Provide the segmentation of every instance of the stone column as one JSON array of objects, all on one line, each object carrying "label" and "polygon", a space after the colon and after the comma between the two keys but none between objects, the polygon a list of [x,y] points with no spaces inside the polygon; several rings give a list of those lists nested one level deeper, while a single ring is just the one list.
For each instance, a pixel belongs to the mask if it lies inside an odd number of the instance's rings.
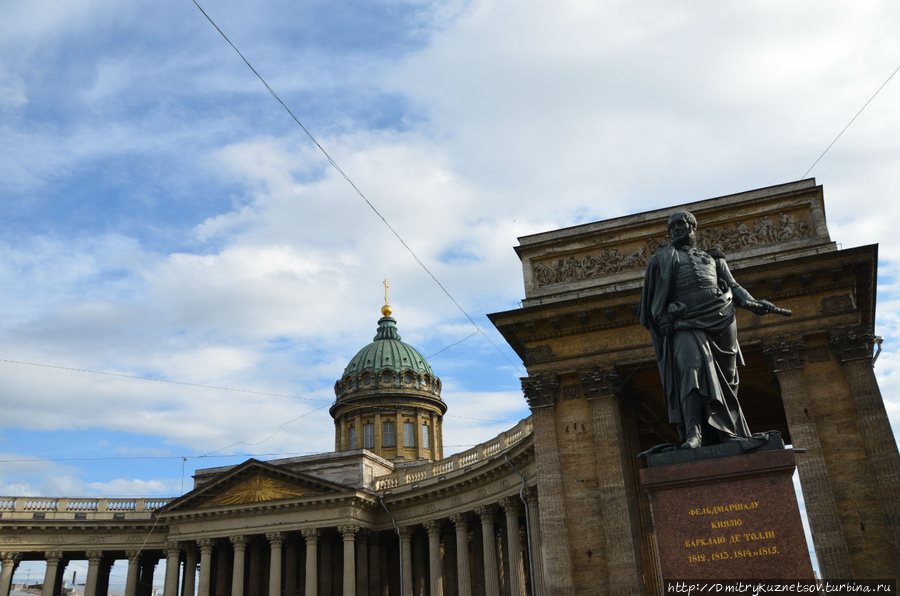
[{"label": "stone column", "polygon": [[54,589],[57,583],[57,578],[59,574],[59,564],[62,559],[62,553],[58,551],[49,551],[45,553],[46,567],[41,596],[59,596],[58,592],[54,594]]},{"label": "stone column", "polygon": [[848,549],[818,433],[815,417],[803,379],[802,372],[805,345],[801,338],[781,338],[763,345],[764,354],[777,379],[793,446],[807,451],[797,457],[797,466],[806,509],[821,574],[824,579],[852,578],[853,573]]},{"label": "stone column", "polygon": [[625,436],[622,409],[619,401],[621,394],[621,379],[616,368],[596,368],[579,374],[580,384],[589,404],[594,445],[597,456],[598,483],[597,494],[600,505],[604,535],[604,557],[609,593],[641,593],[644,589],[642,574],[642,561],[638,527],[639,522],[634,513],[637,508],[630,506],[639,500],[634,493],[632,480],[634,455],[626,451],[627,440]]},{"label": "stone column", "polygon": [[232,585],[231,596],[244,596],[244,582],[247,542],[247,536],[239,535],[229,537],[234,549],[234,556],[232,568]]},{"label": "stone column", "polygon": [[403,526],[399,530],[401,545],[401,565],[402,569],[401,588],[401,596],[413,596],[412,550],[411,545],[413,532],[412,528],[408,526]]},{"label": "stone column", "polygon": [[126,577],[125,592],[125,596],[136,596],[140,571],[140,564],[141,550],[128,550],[126,554],[128,565]]},{"label": "stone column", "polygon": [[166,569],[164,583],[164,591],[163,596],[177,596],[178,592],[178,582],[181,548],[176,542],[170,542],[165,545],[164,551],[166,556]]},{"label": "stone column", "polygon": [[347,525],[338,527],[343,539],[343,596],[356,596],[356,584],[355,577],[356,573],[355,554],[355,536],[360,527],[353,525]]},{"label": "stone column", "polygon": [[103,551],[87,551],[86,555],[88,559],[88,568],[84,591],[84,596],[98,596],[97,591],[99,580],[99,568],[103,555]]},{"label": "stone column", "polygon": [[279,532],[266,533],[266,537],[270,544],[270,560],[268,596],[281,596],[282,564],[282,556],[283,534]]},{"label": "stone column", "polygon": [[200,548],[200,575],[198,587],[198,596],[210,596],[211,578],[212,555],[214,544],[213,539],[202,539],[197,541]]},{"label": "stone column", "polygon": [[17,564],[19,553],[6,551],[7,552],[0,552],[0,596],[9,596],[14,570]]},{"label": "stone column", "polygon": [[568,523],[565,504],[561,462],[559,456],[556,428],[555,406],[559,396],[559,380],[556,374],[522,378],[522,389],[532,412],[533,438],[535,446],[535,464],[537,471],[538,489],[543,496],[540,511],[540,523],[544,546],[542,554],[546,592],[555,596],[575,596],[567,531]]},{"label": "stone column", "polygon": [[499,596],[499,587],[498,570],[495,541],[494,538],[494,524],[496,517],[496,508],[489,506],[483,506],[476,508],[475,512],[481,518],[484,558],[485,596]]},{"label": "stone column", "polygon": [[519,511],[520,499],[515,495],[502,498],[499,503],[505,512],[506,518],[508,553],[508,563],[510,571],[510,596],[525,596],[524,567],[520,534],[519,517]]},{"label": "stone column", "polygon": [[305,540],[306,548],[305,587],[304,596],[316,596],[318,592],[318,586],[317,577],[318,573],[317,552],[317,542],[319,534],[318,529],[313,528],[302,530],[302,534]]},{"label": "stone column", "polygon": [[428,534],[429,552],[430,596],[443,596],[443,581],[440,538],[441,524],[438,520],[430,520],[423,524]]},{"label": "stone column", "polygon": [[900,569],[900,474],[900,455],[884,405],[883,399],[875,377],[872,360],[874,337],[861,326],[855,326],[831,333],[830,342],[834,353],[843,364],[855,405],[862,438],[865,444],[876,493],[883,515],[887,535],[893,547],[895,569]]},{"label": "stone column", "polygon": [[395,427],[395,431],[396,441],[399,459],[406,459],[405,454],[405,438],[403,414],[403,406],[396,406]]},{"label": "stone column", "polygon": [[468,517],[466,514],[458,513],[450,516],[450,520],[454,525],[456,531],[457,561],[458,596],[471,596],[471,578],[468,543]]},{"label": "stone column", "polygon": [[185,554],[186,560],[184,570],[184,577],[182,589],[182,596],[195,596],[195,591],[197,560],[197,547],[193,544],[188,544],[185,548]]},{"label": "stone column", "polygon": [[531,571],[532,596],[545,596],[543,572],[543,558],[541,554],[543,550],[540,525],[539,520],[539,513],[538,496],[536,487],[527,487],[525,491],[528,513],[528,520],[530,539],[530,543],[528,546],[530,554],[529,562],[531,566]]},{"label": "stone column", "polygon": [[369,538],[371,531],[366,528],[361,528],[357,534],[355,542],[356,551],[355,558],[356,569],[355,572],[357,591],[364,594],[368,592],[369,588]]}]

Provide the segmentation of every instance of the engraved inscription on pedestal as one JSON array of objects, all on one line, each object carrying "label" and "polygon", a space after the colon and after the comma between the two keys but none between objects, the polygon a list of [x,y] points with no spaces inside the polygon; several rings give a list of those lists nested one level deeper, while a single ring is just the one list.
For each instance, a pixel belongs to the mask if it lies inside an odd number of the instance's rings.
[{"label": "engraved inscription on pedestal", "polygon": [[794,466],[792,450],[780,450],[649,468],[641,470],[641,482],[651,497],[653,520],[663,578],[667,580],[688,579],[813,579],[812,569],[791,478]]}]

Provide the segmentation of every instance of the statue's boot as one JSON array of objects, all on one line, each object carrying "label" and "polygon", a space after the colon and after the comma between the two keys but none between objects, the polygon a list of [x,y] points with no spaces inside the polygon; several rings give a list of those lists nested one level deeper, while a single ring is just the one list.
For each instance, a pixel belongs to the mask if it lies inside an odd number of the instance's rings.
[{"label": "statue's boot", "polygon": [[702,447],[702,434],[701,417],[703,410],[703,398],[697,392],[693,392],[684,399],[685,433],[685,440],[681,447],[683,449],[690,449]]}]

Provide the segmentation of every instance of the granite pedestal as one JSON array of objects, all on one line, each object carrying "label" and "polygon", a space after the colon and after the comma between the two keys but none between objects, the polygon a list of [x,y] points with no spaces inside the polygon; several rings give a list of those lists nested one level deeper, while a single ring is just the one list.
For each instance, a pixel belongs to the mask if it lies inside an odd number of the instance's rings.
[{"label": "granite pedestal", "polygon": [[649,467],[640,470],[641,483],[650,496],[654,530],[663,580],[700,579],[781,579],[810,580],[814,578],[792,479],[795,463],[793,450],[783,448],[721,457],[721,445],[689,450],[681,450],[648,458]]}]

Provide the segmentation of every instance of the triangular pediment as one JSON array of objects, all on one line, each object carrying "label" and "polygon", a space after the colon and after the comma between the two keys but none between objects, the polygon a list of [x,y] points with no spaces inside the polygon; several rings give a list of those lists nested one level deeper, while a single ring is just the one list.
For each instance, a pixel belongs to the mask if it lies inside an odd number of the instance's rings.
[{"label": "triangular pediment", "polygon": [[251,459],[241,464],[223,472],[221,476],[196,488],[170,503],[162,510],[162,514],[186,513],[194,509],[200,509],[263,504],[274,501],[311,498],[323,495],[341,493],[352,489],[348,487],[320,479],[310,475],[282,468],[256,460]]}]

